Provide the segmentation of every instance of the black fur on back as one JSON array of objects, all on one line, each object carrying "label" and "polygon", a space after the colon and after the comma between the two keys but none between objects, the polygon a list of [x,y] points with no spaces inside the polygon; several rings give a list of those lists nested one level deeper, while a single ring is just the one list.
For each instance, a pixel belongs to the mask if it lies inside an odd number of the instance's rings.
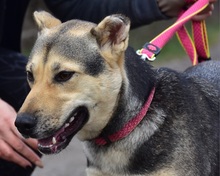
[{"label": "black fur on back", "polygon": [[[219,172],[219,146],[219,96],[218,91],[211,85],[206,85],[202,79],[195,79],[181,73],[176,72],[172,70],[162,68],[157,70],[158,76],[158,82],[154,99],[152,103],[152,109],[148,113],[148,117],[154,109],[159,108],[163,109],[167,115],[163,125],[161,125],[159,129],[151,138],[138,148],[137,148],[135,153],[130,160],[130,164],[128,167],[132,174],[142,174],[146,172],[151,172],[170,165],[173,165],[173,159],[177,157],[175,153],[177,149],[181,151],[179,157],[183,157],[180,161],[176,161],[176,165],[190,171],[191,174],[202,176],[203,175],[211,175],[216,176]],[[189,155],[194,159],[192,160],[186,157]],[[181,175],[185,175],[183,171]]]}]

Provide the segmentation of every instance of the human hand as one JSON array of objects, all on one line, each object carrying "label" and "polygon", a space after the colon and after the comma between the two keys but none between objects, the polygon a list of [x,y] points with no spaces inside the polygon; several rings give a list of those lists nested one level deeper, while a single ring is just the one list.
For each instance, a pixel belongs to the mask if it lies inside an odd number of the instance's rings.
[{"label": "human hand", "polygon": [[169,17],[177,17],[183,9],[184,8],[186,4],[185,0],[157,0],[157,3],[162,13]]},{"label": "human hand", "polygon": [[[187,4],[186,1],[188,0],[157,0],[158,5],[161,11],[161,12],[170,17],[177,17],[183,9],[191,6],[191,4]],[[198,21],[205,20],[207,17],[211,16],[212,12],[214,9],[214,3],[218,1],[216,0],[209,0],[209,5],[201,12],[193,17],[192,19]]]},{"label": "human hand", "polygon": [[24,139],[17,130],[14,124],[16,116],[16,113],[14,109],[8,104],[2,100],[0,98],[0,158],[1,158],[5,160],[13,162],[25,168],[25,167],[29,166],[31,167],[33,163],[39,167],[43,167],[43,165],[40,158],[30,147],[34,148],[32,149],[37,149],[37,140],[31,139]]},{"label": "human hand", "polygon": [[216,0],[209,0],[209,5],[201,12],[193,17],[192,20],[199,21],[204,20],[210,16],[211,16],[214,9],[214,3],[218,1]]}]

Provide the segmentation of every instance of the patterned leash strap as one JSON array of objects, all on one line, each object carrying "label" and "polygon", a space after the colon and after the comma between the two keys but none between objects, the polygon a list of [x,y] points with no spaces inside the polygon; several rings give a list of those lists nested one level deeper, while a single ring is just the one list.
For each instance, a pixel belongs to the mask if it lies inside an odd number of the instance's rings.
[{"label": "patterned leash strap", "polygon": [[[197,2],[193,1],[194,3],[186,10],[180,15],[176,22],[148,43],[145,44],[142,49],[138,50],[137,53],[144,60],[148,59],[150,61],[154,61],[162,48],[173,36],[176,32],[180,42],[188,55],[189,55],[191,61],[193,65],[196,65],[197,63],[210,58],[206,28],[205,23],[205,21],[198,22],[194,21],[192,23],[193,37],[193,41],[191,38],[184,24],[190,20],[191,20],[193,16],[194,16],[203,10],[208,6],[209,2],[209,0],[198,0]],[[188,0],[186,1],[189,2]]]},{"label": "patterned leash strap", "polygon": [[[192,65],[195,65],[206,60],[210,60],[210,54],[208,40],[206,25],[205,20],[199,21],[193,21],[193,19],[191,23],[192,33],[192,39],[191,37],[185,26],[182,26],[176,33],[178,39],[185,51],[188,55],[192,63]],[[195,3],[195,0],[186,0],[186,3],[189,4]]]}]

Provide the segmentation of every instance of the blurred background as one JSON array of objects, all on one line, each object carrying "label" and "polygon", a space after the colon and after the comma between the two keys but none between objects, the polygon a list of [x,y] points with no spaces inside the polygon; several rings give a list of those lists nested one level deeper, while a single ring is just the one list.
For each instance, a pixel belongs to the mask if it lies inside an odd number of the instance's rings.
[{"label": "blurred background", "polygon": [[[155,66],[164,66],[174,68],[178,70],[183,70],[187,67],[191,65],[191,63],[185,53],[185,52],[179,43],[175,35],[165,46],[157,57],[156,61],[152,63]],[[136,49],[141,49],[145,43],[150,41],[164,30],[174,23],[175,19],[174,20],[158,21],[146,26],[140,27],[130,31],[130,37],[129,41],[130,45]],[[33,20],[33,12],[36,10],[44,10],[49,11],[43,1],[31,0],[28,10],[26,14],[26,19],[24,25],[22,46],[24,55],[28,55],[32,47],[37,35],[37,28]],[[215,59],[220,58],[218,52],[220,40],[220,0],[215,5],[215,9],[213,14],[207,21],[207,28],[211,53],[212,58]],[[187,26],[190,32],[190,23]],[[181,64],[179,64],[179,61],[184,62]]]},{"label": "blurred background", "polygon": [[[86,161],[85,157],[83,153],[82,145],[77,139],[73,139],[67,149],[63,151],[59,154],[51,156],[43,156],[44,168],[42,169],[36,168],[32,176],[51,176],[49,175],[58,176],[84,176],[85,174]],[[188,57],[185,53],[178,41],[175,35],[166,45],[161,52],[157,57],[156,61],[151,64],[157,67],[168,67],[180,71],[184,70],[191,65],[191,63]],[[26,14],[26,19],[23,27],[22,40],[22,53],[28,56],[36,38],[37,34],[37,28],[33,20],[33,11],[38,10],[44,10],[49,11],[43,2],[44,1],[32,0],[29,6],[29,8]],[[174,23],[175,20],[169,20],[165,21],[161,21],[152,23],[152,24],[135,29],[130,32],[130,45],[136,49],[141,49],[145,43],[150,41],[164,30]],[[207,19],[207,29],[208,33],[210,50],[212,59],[216,60],[220,60],[220,2],[218,1],[215,5],[215,9],[213,15]],[[190,24],[187,24],[188,29],[190,30]]]}]

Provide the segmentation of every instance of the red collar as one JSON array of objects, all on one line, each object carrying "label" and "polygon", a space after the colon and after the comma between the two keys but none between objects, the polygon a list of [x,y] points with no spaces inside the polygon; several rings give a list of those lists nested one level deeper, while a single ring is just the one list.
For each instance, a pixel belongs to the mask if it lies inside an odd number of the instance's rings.
[{"label": "red collar", "polygon": [[95,139],[95,143],[98,145],[104,145],[110,142],[114,142],[119,140],[125,137],[133,131],[138,124],[139,124],[146,114],[151,103],[155,92],[155,87],[154,87],[151,92],[148,98],[148,99],[144,105],[139,113],[126,124],[117,132],[108,136],[107,139],[103,137],[98,137]]}]

